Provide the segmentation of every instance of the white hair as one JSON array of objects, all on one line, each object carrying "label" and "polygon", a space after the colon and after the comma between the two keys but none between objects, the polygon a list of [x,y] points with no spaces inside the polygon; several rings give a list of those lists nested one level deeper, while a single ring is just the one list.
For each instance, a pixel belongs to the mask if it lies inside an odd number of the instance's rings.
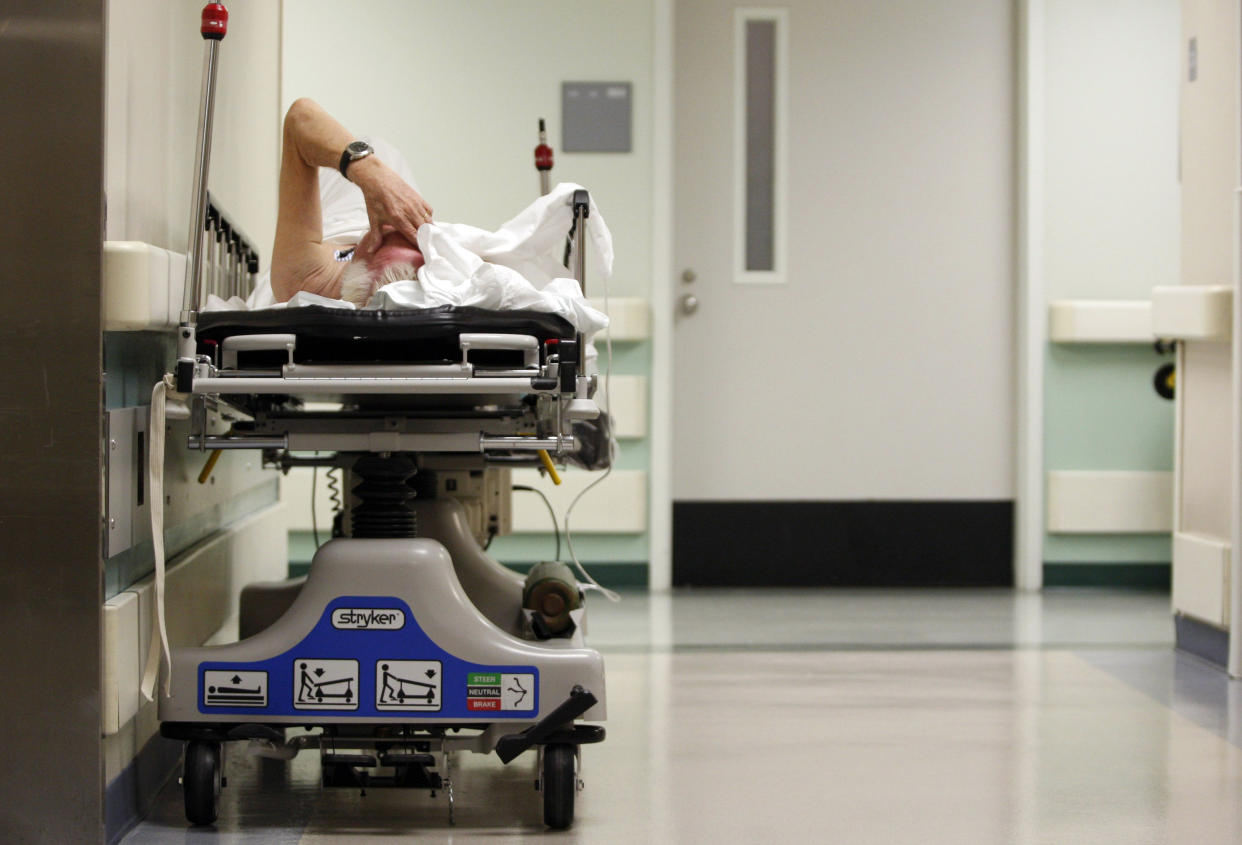
[{"label": "white hair", "polygon": [[351,302],[358,308],[364,307],[378,290],[388,284],[417,278],[417,270],[412,263],[402,262],[389,264],[380,273],[373,273],[363,261],[354,260],[349,262],[344,271],[341,280],[340,299]]}]

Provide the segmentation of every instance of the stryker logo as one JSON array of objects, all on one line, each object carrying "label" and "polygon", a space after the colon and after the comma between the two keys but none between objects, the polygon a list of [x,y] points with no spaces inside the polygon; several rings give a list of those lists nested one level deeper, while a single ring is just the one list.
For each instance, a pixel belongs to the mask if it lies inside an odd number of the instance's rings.
[{"label": "stryker logo", "polygon": [[339,629],[394,630],[403,628],[405,623],[405,616],[402,610],[394,608],[338,608],[333,611],[332,618],[333,627]]}]

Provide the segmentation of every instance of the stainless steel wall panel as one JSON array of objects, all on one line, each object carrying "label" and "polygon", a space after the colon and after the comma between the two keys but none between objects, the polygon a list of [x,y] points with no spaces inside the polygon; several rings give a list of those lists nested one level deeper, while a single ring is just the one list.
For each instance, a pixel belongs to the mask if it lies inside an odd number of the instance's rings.
[{"label": "stainless steel wall panel", "polygon": [[0,694],[0,743],[9,762],[0,775],[0,840],[7,842],[90,842],[102,838],[102,766],[100,736],[101,509],[100,280],[103,215],[102,177],[104,3],[100,0],[8,0],[0,13],[0,111],[5,115],[0,150],[5,169],[0,207],[0,269],[7,305],[0,313],[0,673],[8,692]]}]

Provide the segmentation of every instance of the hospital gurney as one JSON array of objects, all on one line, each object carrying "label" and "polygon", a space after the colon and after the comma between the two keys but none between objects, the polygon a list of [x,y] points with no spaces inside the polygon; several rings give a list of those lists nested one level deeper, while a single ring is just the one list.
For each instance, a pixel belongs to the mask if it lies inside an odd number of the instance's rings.
[{"label": "hospital gurney", "polygon": [[[246,740],[254,754],[288,760],[303,749],[319,749],[325,786],[422,788],[446,794],[452,819],[452,754],[494,752],[506,764],[528,750],[537,751],[545,823],[554,828],[569,827],[579,787],[580,746],[603,740],[605,709],[603,659],[584,644],[585,611],[579,586],[563,567],[543,565],[524,578],[486,556],[462,505],[441,478],[486,473],[517,464],[545,465],[555,459],[599,467],[609,461],[607,421],[594,402],[595,378],[585,371],[585,339],[565,320],[553,314],[454,307],[398,312],[307,307],[266,311],[201,313],[200,248],[216,46],[224,33],[219,3],[203,10],[207,53],[190,264],[175,372],[155,389],[151,450],[162,460],[162,398],[165,391],[184,396],[190,409],[192,450],[254,449],[273,467],[328,466],[342,470],[350,494],[332,540],[318,549],[306,579],[246,587],[241,596],[241,642],[171,650],[158,708],[163,736],[185,741],[184,786],[187,817],[197,825],[215,821],[225,743]],[[582,283],[588,196],[581,190],[573,195],[573,263]],[[162,589],[162,550],[157,550],[157,595]]]}]

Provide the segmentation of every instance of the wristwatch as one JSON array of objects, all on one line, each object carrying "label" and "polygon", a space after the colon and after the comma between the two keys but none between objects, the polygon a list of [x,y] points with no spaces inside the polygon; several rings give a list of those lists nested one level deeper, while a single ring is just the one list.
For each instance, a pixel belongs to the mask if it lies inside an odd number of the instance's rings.
[{"label": "wristwatch", "polygon": [[350,164],[373,154],[375,150],[365,141],[357,140],[348,144],[345,148],[340,159],[338,168],[343,177],[348,179],[347,170]]}]

